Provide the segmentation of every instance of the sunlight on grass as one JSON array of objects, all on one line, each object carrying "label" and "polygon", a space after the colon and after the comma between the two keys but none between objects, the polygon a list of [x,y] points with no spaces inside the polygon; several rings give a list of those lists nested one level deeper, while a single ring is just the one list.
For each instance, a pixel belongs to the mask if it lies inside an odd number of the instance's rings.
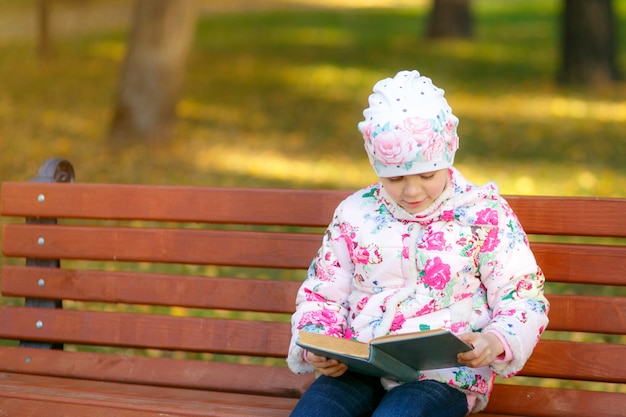
[{"label": "sunlight on grass", "polygon": [[258,151],[234,147],[214,145],[209,145],[195,155],[195,164],[200,169],[283,181],[295,183],[333,184],[338,188],[357,188],[375,182],[377,178],[365,158],[361,164],[346,160],[328,159],[313,161],[306,158],[289,158],[277,152],[267,151]]},{"label": "sunlight on grass", "polygon": [[508,119],[521,118],[538,121],[549,122],[551,118],[570,119],[583,119],[598,122],[615,122],[622,123],[626,122],[626,101],[616,102],[593,100],[585,100],[552,94],[548,95],[541,93],[533,95],[516,92],[512,94],[502,94],[498,96],[477,96],[473,94],[455,93],[454,100],[455,111],[468,115],[490,118],[495,117]]},{"label": "sunlight on grass", "polygon": [[319,28],[303,27],[296,30],[291,29],[283,31],[277,31],[274,38],[282,43],[290,43],[305,47],[314,45],[319,46],[329,46],[334,47],[339,44],[344,45],[349,45],[354,43],[354,37],[348,31],[337,28],[327,28],[323,29]]},{"label": "sunlight on grass", "polygon": [[[377,178],[368,162],[364,150],[361,161],[338,158],[334,159],[328,158],[315,161],[307,158],[290,158],[275,151],[261,150],[253,150],[234,146],[208,144],[195,153],[194,164],[200,170],[256,177],[271,180],[318,185],[332,184],[335,188],[356,189],[375,182]],[[455,165],[470,180],[478,184],[495,181],[503,194],[524,195],[559,195],[570,194],[582,196],[604,196],[623,197],[626,186],[626,180],[610,170],[592,171],[587,167],[574,165],[561,165],[556,176],[553,165],[535,163],[511,165],[505,162],[493,162],[489,170],[483,169],[480,165],[459,163]]]},{"label": "sunlight on grass", "polygon": [[97,57],[110,59],[110,60],[121,63],[125,55],[126,51],[126,43],[118,42],[107,42],[103,41],[94,43],[90,49],[91,56]]},{"label": "sunlight on grass", "polygon": [[548,95],[542,93],[532,94],[516,92],[512,94],[504,94],[493,96],[459,93],[455,92],[453,104],[456,112],[487,119],[496,117],[508,119],[517,118],[523,118],[529,120],[547,120],[552,118],[567,119],[584,119],[588,121],[605,122],[616,122],[621,123],[626,122],[626,101],[620,102],[593,100],[584,100],[552,94]]}]

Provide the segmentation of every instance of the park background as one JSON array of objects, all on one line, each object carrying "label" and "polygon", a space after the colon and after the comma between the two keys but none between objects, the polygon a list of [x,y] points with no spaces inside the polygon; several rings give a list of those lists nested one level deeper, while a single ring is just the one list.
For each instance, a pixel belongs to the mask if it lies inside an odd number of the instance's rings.
[{"label": "park background", "polygon": [[[75,165],[77,181],[257,187],[357,188],[376,180],[367,160],[357,126],[374,82],[404,69],[417,69],[447,91],[445,95],[458,119],[461,144],[455,163],[472,182],[496,181],[504,194],[626,196],[626,83],[618,82],[603,88],[576,88],[555,82],[559,63],[561,0],[473,0],[474,37],[469,40],[429,40],[425,36],[429,0],[361,0],[355,1],[307,0],[207,1],[198,21],[177,111],[178,121],[173,140],[163,143],[110,144],[107,137],[129,33],[133,1],[125,0],[54,1],[51,16],[53,56],[43,61],[36,54],[35,0],[1,0],[0,13],[0,178],[5,181],[31,179],[44,159],[54,156],[68,159]],[[615,0],[618,67],[626,70],[626,0]]]}]

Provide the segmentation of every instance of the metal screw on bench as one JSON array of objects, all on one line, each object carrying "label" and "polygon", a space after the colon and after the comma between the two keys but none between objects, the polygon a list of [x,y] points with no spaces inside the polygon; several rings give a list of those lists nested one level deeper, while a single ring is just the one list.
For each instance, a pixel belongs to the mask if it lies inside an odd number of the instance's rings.
[{"label": "metal screw on bench", "polygon": [[42,278],[41,277],[38,281],[38,286],[40,287],[44,287],[45,285],[45,280]]},{"label": "metal screw on bench", "polygon": [[[50,158],[40,167],[36,178],[29,181],[39,183],[70,183],[74,182],[75,176],[74,169],[70,162],[66,160],[58,158]],[[49,308],[62,308],[62,301],[45,299],[27,298],[25,304],[30,307]],[[60,259],[53,259],[26,258],[26,266],[32,266],[54,268],[60,268]],[[51,343],[36,341],[20,341],[20,346],[51,349],[63,349],[63,344],[57,343]],[[26,224],[57,224],[57,218],[47,218],[31,217],[26,219]],[[44,193],[37,193],[37,201],[42,204],[47,200]],[[42,247],[45,243],[45,239],[42,236],[37,239],[37,244]],[[36,326],[39,329],[43,327],[43,321],[37,321]],[[43,279],[39,279],[38,284],[42,288],[45,284]]]}]

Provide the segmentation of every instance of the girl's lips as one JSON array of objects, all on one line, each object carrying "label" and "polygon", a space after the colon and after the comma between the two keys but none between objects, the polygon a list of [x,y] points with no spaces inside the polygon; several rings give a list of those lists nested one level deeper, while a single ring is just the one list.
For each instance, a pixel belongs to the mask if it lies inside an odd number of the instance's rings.
[{"label": "girl's lips", "polygon": [[421,201],[412,202],[404,201],[403,205],[406,210],[412,213],[415,213],[422,210],[423,205],[425,200],[421,200]]}]

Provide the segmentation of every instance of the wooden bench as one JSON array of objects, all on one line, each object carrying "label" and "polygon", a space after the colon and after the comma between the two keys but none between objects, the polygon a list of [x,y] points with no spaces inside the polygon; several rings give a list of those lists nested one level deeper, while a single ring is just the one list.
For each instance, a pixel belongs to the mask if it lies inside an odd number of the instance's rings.
[{"label": "wooden bench", "polygon": [[[54,159],[43,165],[36,179],[26,182],[3,182],[1,196],[3,266],[1,280],[3,303],[0,312],[0,416],[86,417],[99,416],[287,416],[312,377],[293,375],[283,364],[290,335],[289,319],[296,291],[320,243],[322,233],[337,203],[349,193],[345,191],[215,188],[172,186],[89,184],[73,182],[73,167],[66,161]],[[626,416],[626,199],[508,197],[531,238],[538,261],[549,280],[548,296],[552,304],[549,329],[522,374],[497,385],[485,415],[595,417]]]}]

